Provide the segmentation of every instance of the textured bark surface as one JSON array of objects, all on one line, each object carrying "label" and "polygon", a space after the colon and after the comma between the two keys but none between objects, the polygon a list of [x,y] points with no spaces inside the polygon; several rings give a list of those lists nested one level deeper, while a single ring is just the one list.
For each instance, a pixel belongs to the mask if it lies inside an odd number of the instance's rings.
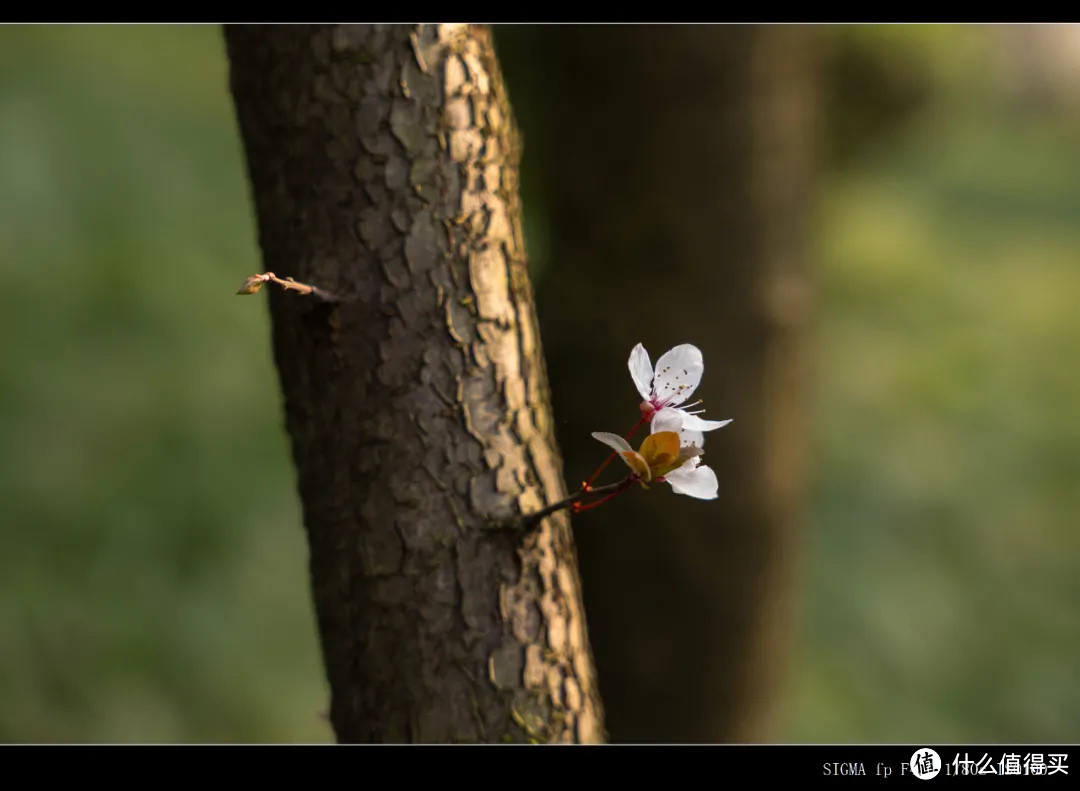
[{"label": "textured bark surface", "polygon": [[626,431],[639,416],[625,361],[634,343],[643,342],[654,360],[674,344],[691,342],[703,349],[706,367],[699,393],[710,419],[735,418],[733,425],[706,435],[705,460],[719,475],[718,501],[696,502],[663,488],[628,495],[575,520],[591,630],[611,740],[692,742],[769,740],[792,628],[797,526],[805,492],[811,291],[807,263],[809,203],[814,156],[815,48],[812,28],[780,26],[565,26],[497,29],[499,49],[527,137],[525,175],[531,220],[548,222],[533,238],[549,240],[537,287],[562,447],[570,478],[577,481],[595,466],[597,449],[589,430]]},{"label": "textured bark surface", "polygon": [[248,162],[265,267],[340,295],[336,304],[271,289],[273,340],[309,540],[313,592],[331,694],[331,721],[340,742],[598,741],[602,738],[601,711],[589,649],[572,540],[565,512],[551,517],[526,538],[484,528],[492,519],[534,511],[565,496],[561,461],[553,436],[548,389],[521,234],[516,131],[487,29],[481,26],[227,26],[231,84]]}]

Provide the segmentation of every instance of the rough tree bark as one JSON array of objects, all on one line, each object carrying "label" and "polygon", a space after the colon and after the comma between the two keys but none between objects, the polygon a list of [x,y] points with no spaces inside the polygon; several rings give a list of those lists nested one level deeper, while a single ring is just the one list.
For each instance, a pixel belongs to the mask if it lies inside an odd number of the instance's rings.
[{"label": "rough tree bark", "polygon": [[248,164],[265,267],[334,293],[336,303],[271,289],[272,335],[309,542],[314,601],[332,699],[330,717],[339,742],[599,741],[602,721],[580,595],[574,548],[565,512],[551,517],[526,537],[486,528],[492,520],[536,510],[565,496],[561,460],[554,440],[545,370],[521,235],[517,136],[488,30],[480,26],[227,26],[231,85]]},{"label": "rough tree bark", "polygon": [[637,396],[624,364],[632,345],[643,341],[653,358],[677,343],[695,342],[705,353],[704,418],[735,418],[733,425],[707,435],[705,461],[718,472],[720,500],[702,504],[663,490],[620,498],[605,508],[603,531],[580,519],[577,533],[592,637],[611,738],[615,741],[723,742],[768,740],[792,628],[797,526],[805,494],[810,306],[807,232],[814,157],[815,33],[807,28],[778,26],[499,27],[498,43],[520,120],[528,132],[525,177],[531,219],[548,216],[547,257],[536,284],[552,382],[573,384],[554,393],[560,441],[571,477],[588,474],[597,452],[589,430],[626,431],[635,420]]}]

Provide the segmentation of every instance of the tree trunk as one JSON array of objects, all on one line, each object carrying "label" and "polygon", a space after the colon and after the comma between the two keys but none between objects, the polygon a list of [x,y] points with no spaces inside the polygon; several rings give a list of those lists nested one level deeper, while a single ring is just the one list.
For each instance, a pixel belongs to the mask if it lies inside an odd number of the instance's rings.
[{"label": "tree trunk", "polygon": [[494,520],[534,511],[565,496],[561,461],[553,435],[547,381],[522,241],[518,179],[519,146],[489,32],[484,26],[227,26],[232,88],[254,195],[265,268],[333,293],[337,302],[274,290],[270,299],[273,343],[309,541],[311,579],[331,699],[330,717],[339,742],[599,741],[602,724],[568,519],[560,512],[526,535],[489,528]]},{"label": "tree trunk", "polygon": [[[813,158],[814,30],[781,26],[562,27],[499,28],[499,47],[526,136],[525,176],[531,220],[548,217],[529,237],[543,242],[537,287],[564,452],[570,476],[587,476],[598,452],[589,430],[626,431],[635,420],[637,396],[624,363],[634,343],[643,342],[654,360],[674,344],[692,342],[705,352],[705,376],[698,392],[711,419],[734,418],[733,425],[707,435],[705,459],[720,479],[720,500],[703,504],[661,489],[626,496],[576,522],[592,637],[611,738],[616,741],[714,742],[766,740],[780,687],[792,621],[793,562],[806,476],[809,288],[806,233]],[[597,412],[598,402],[614,406],[606,414]]]}]

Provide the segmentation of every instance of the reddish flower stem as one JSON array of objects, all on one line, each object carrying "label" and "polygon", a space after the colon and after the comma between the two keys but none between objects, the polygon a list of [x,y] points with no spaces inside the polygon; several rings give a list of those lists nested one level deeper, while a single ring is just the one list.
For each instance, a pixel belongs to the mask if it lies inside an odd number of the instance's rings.
[{"label": "reddish flower stem", "polygon": [[[530,530],[541,522],[544,518],[557,511],[568,508],[574,513],[592,508],[628,489],[639,478],[635,473],[620,481],[595,488],[590,491],[580,490],[566,498],[528,515],[523,515],[501,523],[494,523],[498,527],[507,526],[525,530]],[[582,507],[580,499],[591,494],[605,494],[606,496],[595,502]]]},{"label": "reddish flower stem", "polygon": [[575,502],[572,508],[572,513],[578,514],[596,507],[612,499],[622,493],[628,490],[637,479],[637,476],[632,476],[619,483],[617,489],[613,492],[593,502],[582,506],[579,502]]},{"label": "reddish flower stem", "polygon": [[[614,450],[583,484],[583,490],[590,493],[593,489],[592,484],[600,474],[615,457],[617,453]],[[626,434],[624,438],[629,440],[646,421],[648,417],[643,414],[642,416],[632,429]]]}]

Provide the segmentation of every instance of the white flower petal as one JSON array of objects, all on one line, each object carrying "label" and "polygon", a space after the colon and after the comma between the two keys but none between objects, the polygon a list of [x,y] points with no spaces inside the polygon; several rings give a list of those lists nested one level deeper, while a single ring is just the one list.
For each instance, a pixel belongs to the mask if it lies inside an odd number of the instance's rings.
[{"label": "white flower petal", "polygon": [[633,450],[623,437],[616,434],[605,432],[593,432],[592,436],[615,450],[623,462],[643,481],[651,480],[651,471],[647,462],[640,454]]},{"label": "white flower petal", "polygon": [[665,431],[673,431],[678,432],[682,430],[684,425],[684,417],[685,413],[680,410],[673,408],[666,408],[656,411],[651,419],[650,428],[650,433],[657,433]]},{"label": "white flower petal", "polygon": [[687,446],[692,444],[702,448],[704,444],[704,437],[701,431],[687,428],[687,418],[692,417],[682,410],[668,407],[657,411],[651,420],[650,433],[657,433],[663,431],[674,431],[679,433],[680,441],[680,446]]},{"label": "white flower petal", "polygon": [[701,458],[702,454],[697,454],[696,456],[689,458],[686,462],[680,469],[683,471],[689,471],[694,468],[698,467],[701,462]]},{"label": "white flower petal", "polygon": [[699,448],[704,448],[704,435],[702,432],[689,429],[684,427],[679,433],[680,439],[680,446],[683,447],[693,445]]},{"label": "white flower petal", "polygon": [[700,459],[699,458],[704,452],[702,448],[694,446],[688,446],[684,447],[680,447],[680,457],[684,459],[684,464],[692,459],[695,463],[692,465],[696,467]]},{"label": "white flower petal", "polygon": [[714,471],[707,466],[694,464],[698,460],[694,458],[680,468],[668,473],[665,478],[675,493],[706,500],[716,499],[718,491],[718,482]]},{"label": "white flower petal", "polygon": [[731,419],[719,421],[715,421],[702,419],[695,415],[683,412],[684,415],[682,424],[684,428],[697,431],[711,431],[725,426],[732,422]]},{"label": "white flower petal", "polygon": [[637,389],[644,400],[648,400],[650,396],[653,373],[652,365],[648,353],[640,342],[632,349],[628,363],[630,374]]},{"label": "white flower petal", "polygon": [[704,368],[702,352],[692,344],[681,344],[664,353],[657,362],[653,381],[652,396],[665,405],[675,405],[683,403],[689,398],[700,383]]},{"label": "white flower petal", "polygon": [[633,449],[624,438],[616,434],[605,432],[592,432],[593,437],[612,448],[618,452],[633,452]]}]

